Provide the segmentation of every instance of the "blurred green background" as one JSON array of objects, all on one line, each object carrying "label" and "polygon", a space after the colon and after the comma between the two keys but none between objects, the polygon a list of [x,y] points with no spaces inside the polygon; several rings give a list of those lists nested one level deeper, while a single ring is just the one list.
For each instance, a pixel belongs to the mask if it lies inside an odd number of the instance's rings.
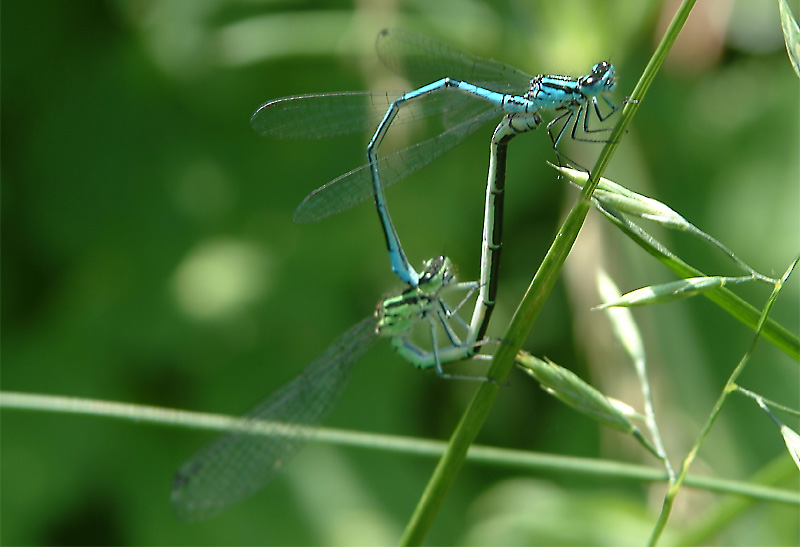
[{"label": "blurred green background", "polygon": [[[16,1],[4,1],[2,13],[2,389],[238,414],[297,373],[348,327],[372,312],[380,296],[400,288],[389,267],[375,213],[368,204],[315,225],[292,225],[291,213],[307,192],[363,162],[366,134],[322,142],[277,142],[260,138],[249,129],[249,116],[265,100],[299,93],[407,87],[378,63],[372,44],[380,28],[395,26],[417,31],[482,56],[500,59],[532,73],[582,74],[599,59],[610,58],[621,75],[616,100],[631,91],[678,2],[470,0],[375,2],[139,1]],[[96,418],[4,411],[2,417],[1,542],[8,544],[379,544],[396,542],[436,462],[407,456],[312,445],[260,494],[212,521],[188,524],[176,520],[168,501],[171,475],[211,434]],[[638,113],[606,176],[667,203],[764,273],[780,275],[799,249],[798,82],[785,54],[775,1],[701,2]],[[663,491],[660,486],[465,465],[429,537],[430,544],[643,544],[653,524]],[[593,287],[597,267],[608,268],[623,291],[674,278],[593,212],[526,348],[574,370],[611,395],[641,407],[630,366],[612,340]],[[702,298],[636,312],[646,341],[660,420],[672,458],[682,458],[730,372],[751,342],[751,332]],[[445,251],[459,267],[462,280],[477,279],[490,125],[458,148],[387,193],[396,225],[413,263]],[[383,342],[366,355],[330,425],[364,431],[446,439],[476,386],[414,371]],[[511,144],[500,297],[490,334],[500,336],[575,194],[545,164],[554,159],[544,130]],[[638,446],[554,402],[524,375],[513,373],[479,439],[482,444],[655,464]],[[692,470],[744,480],[772,459],[788,457],[772,423],[751,401],[733,397]],[[792,544],[800,526],[796,509],[762,504],[707,544]],[[788,406],[800,407],[798,365],[763,342],[740,383]],[[680,255],[706,272],[737,275],[730,263],[688,237],[655,231]],[[681,494],[670,525],[673,531],[692,525],[725,497],[688,489]],[[772,316],[795,333],[799,329],[797,277],[783,291]],[[770,290],[762,286],[736,290],[760,308]],[[577,151],[590,164],[599,146]]]}]

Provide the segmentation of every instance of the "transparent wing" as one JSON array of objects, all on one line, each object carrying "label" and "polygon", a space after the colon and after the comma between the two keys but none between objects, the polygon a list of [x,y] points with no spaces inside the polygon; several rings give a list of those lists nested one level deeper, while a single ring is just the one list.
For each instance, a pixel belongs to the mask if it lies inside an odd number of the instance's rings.
[{"label": "transparent wing", "polygon": [[[374,131],[380,121],[386,113],[393,100],[403,94],[390,92],[345,92],[302,95],[286,97],[270,101],[262,105],[251,117],[251,126],[259,135],[281,139],[319,139],[370,131]],[[441,114],[452,109],[445,94],[434,94],[401,110],[401,114],[394,123],[402,124]]]},{"label": "transparent wing", "polygon": [[[431,162],[460,143],[490,119],[495,118],[499,115],[499,107],[487,104],[483,111],[437,136],[384,156],[378,162],[383,188],[390,186]],[[294,213],[293,220],[299,224],[314,222],[346,210],[368,199],[373,198],[372,179],[368,163],[335,179],[314,191],[303,200]]]},{"label": "transparent wing", "polygon": [[[397,74],[406,77],[416,86],[426,85],[442,78],[448,77],[464,81],[498,92],[521,95],[529,90],[532,76],[510,65],[491,59],[482,58],[463,51],[455,47],[412,32],[398,29],[384,29],[379,33],[376,43],[376,49],[379,57],[385,66]],[[445,93],[449,98],[448,108],[442,110],[445,127],[452,127],[486,110],[486,105],[479,99],[458,93]]]},{"label": "transparent wing", "polygon": [[[313,431],[328,415],[344,391],[353,365],[378,337],[375,333],[376,318],[368,317],[352,327],[339,338],[299,376],[275,392],[245,415],[248,422],[241,430],[223,435],[198,452],[179,469],[173,481],[171,500],[179,516],[187,520],[197,520],[213,516],[229,506],[253,494],[267,484],[308,440]],[[271,434],[262,434],[266,428]]]},{"label": "transparent wing", "polygon": [[522,94],[528,90],[532,76],[514,67],[495,60],[478,57],[462,51],[452,46],[412,32],[396,29],[384,29],[379,34],[376,45],[379,58],[389,69],[402,76],[406,76],[416,85],[424,85],[445,77],[462,80],[500,92]]},{"label": "transparent wing", "polygon": [[[261,135],[283,139],[322,138],[374,130],[399,93],[351,92],[294,96],[271,101],[261,106],[251,118],[252,128]],[[453,47],[411,32],[393,29],[380,32],[376,46],[379,56],[389,69],[412,78],[416,83],[426,84],[447,76],[465,80],[497,91],[523,93],[529,88],[531,76],[509,65],[471,55]],[[397,125],[432,117],[439,117],[445,131],[439,135],[382,157],[379,163],[383,187],[388,187],[436,159],[462,141],[489,120],[500,116],[500,110],[496,105],[462,93],[441,90],[414,101],[405,103],[391,124]],[[344,211],[374,196],[369,165],[363,165],[329,182],[306,197],[294,213],[293,220],[298,223],[314,222]]]},{"label": "transparent wing", "polygon": [[[262,105],[251,118],[251,126],[259,135],[284,139],[318,139],[372,130],[384,115],[392,101],[403,93],[383,92],[340,92],[291,96],[270,101]],[[531,76],[520,70],[500,62],[471,55],[456,48],[408,31],[392,29],[381,31],[376,46],[380,58],[387,67],[399,74],[411,78],[414,84],[424,85],[445,77],[457,78],[495,90],[521,94],[528,90]],[[430,96],[424,101],[403,108],[410,112],[393,123],[402,123],[458,110],[466,104],[474,104],[477,99],[458,94],[438,93]],[[457,122],[463,121],[464,115]]]}]

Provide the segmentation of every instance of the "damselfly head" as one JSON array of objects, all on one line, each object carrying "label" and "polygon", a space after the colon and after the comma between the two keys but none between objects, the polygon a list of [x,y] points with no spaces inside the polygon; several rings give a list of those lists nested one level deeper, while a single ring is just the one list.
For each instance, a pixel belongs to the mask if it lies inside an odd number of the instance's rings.
[{"label": "damselfly head", "polygon": [[614,66],[607,61],[602,61],[592,67],[591,73],[578,79],[579,83],[587,95],[596,95],[606,91],[610,91],[614,89],[616,85],[615,71]]},{"label": "damselfly head", "polygon": [[436,292],[442,287],[452,283],[455,279],[454,269],[448,257],[440,256],[425,261],[423,265],[423,270],[419,280],[419,288],[423,290],[427,293]]}]

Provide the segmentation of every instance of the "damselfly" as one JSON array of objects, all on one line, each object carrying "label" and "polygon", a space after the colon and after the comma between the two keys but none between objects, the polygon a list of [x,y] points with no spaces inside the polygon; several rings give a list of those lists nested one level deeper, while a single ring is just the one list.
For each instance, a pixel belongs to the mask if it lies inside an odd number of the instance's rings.
[{"label": "damselfly", "polygon": [[[457,283],[450,261],[443,256],[426,261],[419,285],[380,302],[375,314],[359,322],[334,341],[332,345],[296,378],[276,391],[246,414],[244,424],[213,441],[181,466],[173,480],[171,500],[179,516],[190,521],[212,517],[231,505],[252,495],[268,483],[305,443],[331,411],[343,393],[354,364],[367,349],[380,337],[390,338],[394,347],[407,359],[420,368],[435,368],[438,374],[447,377],[441,365],[461,358],[461,354],[445,351],[438,354],[435,337],[430,352],[415,344],[411,336],[414,327],[422,323],[430,324],[432,335],[439,326],[445,331],[451,347],[459,347],[464,345],[455,328],[468,329],[466,323],[457,316],[458,308],[477,288],[476,282]],[[451,307],[442,298],[452,291],[465,291],[466,295],[457,306]],[[451,320],[457,321],[457,327],[451,326]]]},{"label": "damselfly", "polygon": [[[377,43],[378,55],[386,66],[424,86],[398,97],[385,93],[355,92],[292,96],[267,102],[256,111],[251,120],[252,128],[262,135],[278,138],[322,138],[365,130],[378,125],[367,147],[368,163],[335,179],[307,196],[294,213],[294,220],[299,223],[316,221],[349,208],[370,197],[374,198],[385,237],[393,271],[405,282],[414,287],[418,283],[419,273],[410,265],[391,220],[384,195],[384,188],[404,178],[461,142],[486,122],[503,114],[527,118],[530,130],[538,125],[541,111],[555,111],[556,117],[548,123],[548,132],[558,157],[572,163],[558,148],[565,133],[575,140],[594,140],[580,135],[579,127],[586,135],[608,129],[590,127],[591,112],[602,122],[619,109],[603,94],[615,88],[615,69],[610,63],[603,61],[593,66],[589,74],[577,78],[555,75],[532,76],[506,64],[473,56],[456,48],[410,32],[399,30],[384,30],[379,35]],[[402,110],[411,110],[409,118],[442,116],[446,129],[440,135],[379,158],[378,149],[389,128]],[[611,110],[604,115],[601,110],[597,98],[601,96]],[[413,110],[406,107],[422,102],[422,108]],[[456,93],[440,94],[443,90],[460,91]]]}]

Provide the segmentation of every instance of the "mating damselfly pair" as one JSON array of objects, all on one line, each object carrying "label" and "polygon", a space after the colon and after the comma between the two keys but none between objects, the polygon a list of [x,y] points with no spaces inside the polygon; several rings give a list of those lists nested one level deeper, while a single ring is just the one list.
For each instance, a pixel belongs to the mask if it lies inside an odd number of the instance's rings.
[{"label": "mating damselfly pair", "polygon": [[[251,125],[258,134],[278,138],[321,138],[375,129],[366,149],[368,163],[337,178],[311,193],[295,211],[294,220],[299,223],[316,221],[345,210],[371,197],[375,202],[393,270],[408,287],[397,296],[380,301],[375,316],[363,320],[342,335],[296,379],[282,387],[245,415],[246,424],[214,441],[181,466],[173,482],[172,501],[180,516],[189,519],[210,517],[261,489],[307,440],[341,395],[353,364],[379,336],[389,338],[400,355],[419,368],[431,368],[444,377],[442,365],[474,356],[482,344],[495,302],[502,235],[502,221],[507,147],[512,137],[540,126],[543,111],[556,113],[546,127],[559,161],[573,162],[558,149],[565,134],[576,140],[602,141],[590,135],[610,129],[590,126],[591,116],[602,122],[619,109],[603,94],[615,88],[615,68],[605,60],[593,66],[589,74],[577,78],[554,75],[533,76],[498,61],[479,58],[420,35],[400,30],[382,30],[376,47],[381,60],[389,68],[423,86],[394,98],[384,93],[355,92],[292,96],[267,102],[252,116]],[[490,120],[503,116],[492,137],[482,236],[480,281],[457,284],[448,258],[438,257],[425,262],[420,273],[410,265],[391,219],[383,189],[441,156]],[[441,134],[379,158],[377,153],[388,131],[405,111],[411,118],[441,116],[446,128]],[[425,350],[411,339],[412,327],[421,323],[430,325],[431,349]],[[470,323],[459,318],[457,309],[476,291],[477,295]],[[448,305],[442,296],[457,288],[466,292],[458,306]],[[447,345],[439,347],[436,337],[437,329],[446,332]],[[598,99],[604,99],[609,110],[603,115]]]}]

